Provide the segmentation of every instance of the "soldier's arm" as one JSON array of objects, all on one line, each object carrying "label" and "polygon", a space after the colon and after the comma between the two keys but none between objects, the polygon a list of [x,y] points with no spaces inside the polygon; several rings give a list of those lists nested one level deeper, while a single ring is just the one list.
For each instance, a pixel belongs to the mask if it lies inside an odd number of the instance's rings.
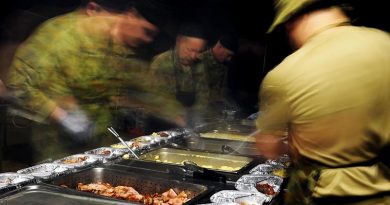
[{"label": "soldier's arm", "polygon": [[260,113],[261,113],[256,122],[257,128],[258,130],[255,134],[257,147],[260,154],[267,158],[272,159],[276,159],[282,154],[287,152],[288,148],[285,142],[287,136],[286,135],[289,120],[290,120],[289,113],[290,115],[289,107],[286,103],[285,96],[285,91],[283,90],[283,86],[280,86],[281,79],[267,76],[263,81],[261,87],[259,99],[260,99]]}]

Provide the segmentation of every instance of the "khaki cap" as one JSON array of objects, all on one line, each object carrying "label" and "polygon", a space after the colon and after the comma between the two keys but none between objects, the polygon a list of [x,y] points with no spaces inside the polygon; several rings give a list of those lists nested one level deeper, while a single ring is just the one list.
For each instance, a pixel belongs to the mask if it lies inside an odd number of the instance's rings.
[{"label": "khaki cap", "polygon": [[267,33],[271,33],[275,28],[281,24],[286,23],[290,18],[309,5],[313,4],[313,3],[321,1],[322,0],[276,0],[275,2],[275,6],[276,14],[274,20],[272,24],[268,30]]}]

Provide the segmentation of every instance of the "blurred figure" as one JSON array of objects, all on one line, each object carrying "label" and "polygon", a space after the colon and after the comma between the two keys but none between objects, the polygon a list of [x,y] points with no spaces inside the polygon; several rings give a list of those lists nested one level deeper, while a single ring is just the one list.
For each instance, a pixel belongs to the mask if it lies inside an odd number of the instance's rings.
[{"label": "blurred figure", "polygon": [[150,92],[147,76],[147,71],[149,63],[138,58],[135,48],[153,40],[153,34],[157,32],[157,28],[142,17],[134,7],[131,1],[125,0],[94,0],[88,2],[82,7],[70,13],[49,20],[39,27],[31,37],[21,45],[14,57],[7,85],[14,98],[14,103],[25,108],[16,110],[17,114],[32,120],[40,125],[48,123],[58,125],[61,137],[52,133],[57,133],[53,127],[41,128],[35,134],[42,136],[42,141],[36,141],[37,160],[49,157],[58,157],[61,153],[78,152],[115,142],[115,138],[107,134],[106,126],[111,125],[115,126],[116,114],[123,107],[143,108],[153,113],[167,112],[167,119],[176,116],[176,110],[159,109],[167,103],[163,103]]},{"label": "blurred figure", "polygon": [[390,141],[390,48],[390,38],[388,33],[371,28],[353,26],[344,10],[352,8],[337,1],[317,0],[279,0],[276,4],[277,14],[270,31],[283,23],[291,43],[297,50],[266,75],[261,85],[260,98],[260,107],[261,115],[256,122],[258,127],[257,142],[259,150],[267,158],[276,158],[285,151],[285,130],[289,131],[287,138],[293,161],[293,166],[289,180],[286,204],[390,204],[390,170],[386,163]]},{"label": "blurred figure", "polygon": [[201,59],[205,66],[205,69],[207,74],[208,84],[210,92],[209,96],[209,103],[212,108],[213,112],[219,112],[223,109],[238,109],[238,107],[234,106],[233,99],[229,98],[228,87],[228,76],[229,64],[232,58],[237,51],[239,46],[237,36],[229,33],[222,36],[213,47],[202,53]]},{"label": "blurred figure", "polygon": [[207,80],[207,76],[204,65],[201,63],[200,58],[201,53],[205,50],[207,40],[204,32],[200,26],[196,24],[186,24],[181,27],[177,36],[175,47],[154,57],[150,69],[151,75],[154,76],[155,88],[161,90],[161,93],[166,93],[170,98],[175,99],[187,108],[187,118],[192,120],[198,117],[193,115],[205,112],[208,103],[209,91]]}]

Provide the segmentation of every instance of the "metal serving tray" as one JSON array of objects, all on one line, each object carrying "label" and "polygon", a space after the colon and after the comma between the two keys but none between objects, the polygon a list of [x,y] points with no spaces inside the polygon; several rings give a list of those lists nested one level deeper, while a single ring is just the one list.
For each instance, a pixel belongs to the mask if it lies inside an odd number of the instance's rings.
[{"label": "metal serving tray", "polygon": [[161,163],[173,164],[183,166],[185,161],[193,162],[199,166],[207,169],[225,172],[232,173],[237,173],[249,166],[254,159],[249,157],[228,155],[225,154],[211,153],[196,151],[178,149],[168,148],[161,148],[144,154],[140,156],[140,159],[149,161],[153,161]]},{"label": "metal serving tray", "polygon": [[201,138],[214,139],[218,139],[231,140],[249,142],[255,142],[255,138],[249,135],[255,131],[256,130],[255,126],[243,125],[245,124],[237,123],[228,123],[219,122],[215,123],[210,123],[199,126],[194,130],[199,134]]},{"label": "metal serving tray", "polygon": [[255,143],[228,140],[212,139],[203,138],[195,137],[190,137],[192,138],[187,138],[179,142],[170,144],[172,146],[182,148],[187,148],[193,150],[201,150],[220,153],[227,154],[241,155],[254,156],[259,156]]},{"label": "metal serving tray", "polygon": [[[98,168],[91,168],[75,173],[68,175],[58,177],[49,182],[49,183],[60,186],[64,185],[72,189],[76,188],[78,183],[83,183],[83,184],[100,182],[109,183],[113,186],[131,186],[141,194],[145,195],[146,194],[162,193],[172,188],[176,193],[183,191],[187,194],[189,201],[185,204],[191,204],[200,198],[205,194],[208,193],[208,187],[203,185],[196,184],[175,180],[163,178],[154,177],[140,173],[129,172],[121,170],[116,170],[108,168],[96,167]],[[92,192],[90,196],[95,196]]]},{"label": "metal serving tray", "polygon": [[25,186],[17,190],[12,191],[0,196],[0,204],[9,205],[69,205],[115,205],[136,204],[134,203],[127,203],[120,200],[112,199],[108,199],[101,197],[90,197],[90,194],[85,193],[72,190],[60,187],[44,184],[37,184],[35,185],[31,185]]}]

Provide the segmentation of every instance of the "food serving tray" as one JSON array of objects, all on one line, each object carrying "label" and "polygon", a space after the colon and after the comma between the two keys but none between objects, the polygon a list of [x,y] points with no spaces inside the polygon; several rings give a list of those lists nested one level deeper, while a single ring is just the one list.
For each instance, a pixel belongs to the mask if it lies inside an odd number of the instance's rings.
[{"label": "food serving tray", "polygon": [[103,157],[97,155],[83,154],[76,154],[54,161],[53,163],[62,165],[67,167],[74,168],[82,168],[98,163],[103,161]]},{"label": "food serving tray", "polygon": [[[261,193],[266,195],[267,197],[266,201],[268,202],[278,194],[280,190],[283,180],[282,178],[272,175],[244,175],[239,178],[235,184],[235,188],[240,191],[256,192]],[[261,191],[256,188],[256,185],[259,185],[257,184],[266,185],[273,188],[274,194],[265,193],[264,191]]]},{"label": "food serving tray", "polygon": [[12,191],[0,196],[0,204],[9,205],[27,205],[25,204],[34,205],[94,205],[115,205],[136,204],[134,203],[127,203],[119,200],[113,199],[108,199],[101,197],[91,198],[89,194],[55,186],[44,184],[36,184],[34,185],[28,185],[16,190]]},{"label": "food serving tray", "polygon": [[[141,194],[145,195],[147,194],[162,193],[172,188],[177,193],[183,191],[187,194],[189,201],[185,204],[192,204],[201,197],[209,192],[209,190],[207,186],[170,179],[155,177],[140,173],[129,172],[121,170],[116,170],[108,168],[98,167],[94,168],[91,168],[75,173],[58,177],[49,182],[51,184],[61,186],[65,186],[71,189],[75,189],[78,183],[82,183],[84,184],[101,182],[110,184],[113,186],[131,186]],[[90,194],[90,196],[95,196],[95,194]]]},{"label": "food serving tray", "polygon": [[43,179],[47,179],[67,173],[71,172],[72,171],[68,168],[70,167],[63,166],[59,164],[49,163],[43,163],[45,164],[41,164],[30,167],[16,171],[20,174],[25,174],[33,176],[39,178]]},{"label": "food serving tray", "polygon": [[[143,149],[147,149],[151,146],[147,143],[132,141],[125,141],[125,142],[133,151],[138,152]],[[125,145],[121,143],[118,143],[110,145],[110,147],[116,149],[120,149],[124,151],[129,152],[129,151]]]},{"label": "food serving tray", "polygon": [[24,185],[35,182],[35,178],[32,176],[21,174],[9,172],[5,173],[1,173],[0,176],[0,193],[3,193],[9,190],[15,189],[16,187]]},{"label": "food serving tray", "polygon": [[140,160],[152,161],[160,163],[173,164],[183,166],[186,161],[194,162],[195,164],[199,166],[207,169],[225,172],[232,173],[237,173],[248,167],[254,160],[253,158],[242,156],[237,156],[215,153],[211,153],[196,151],[179,149],[167,148],[160,148],[144,154],[140,156]]},{"label": "food serving tray", "polygon": [[180,141],[172,144],[174,147],[187,148],[193,150],[201,150],[219,153],[228,154],[239,155],[254,156],[258,157],[259,155],[255,143],[246,142],[240,141],[229,140],[217,139],[212,139],[197,137],[190,137],[192,138],[187,138]]},{"label": "food serving tray", "polygon": [[259,205],[263,204],[266,200],[268,198],[264,194],[252,192],[239,191],[235,190],[223,190],[214,194],[210,197],[210,201],[214,203],[223,204],[227,203],[248,204],[254,204]]},{"label": "food serving tray", "polygon": [[114,159],[121,156],[126,153],[126,151],[121,149],[117,149],[110,147],[102,147],[87,151],[86,150],[85,154],[97,155],[104,158],[105,160],[109,160]]},{"label": "food serving tray", "polygon": [[201,132],[200,135],[201,138],[214,139],[221,139],[239,141],[246,142],[250,142],[254,143],[255,141],[255,137],[246,134],[232,133],[227,132],[223,131],[215,130],[211,132]]}]

